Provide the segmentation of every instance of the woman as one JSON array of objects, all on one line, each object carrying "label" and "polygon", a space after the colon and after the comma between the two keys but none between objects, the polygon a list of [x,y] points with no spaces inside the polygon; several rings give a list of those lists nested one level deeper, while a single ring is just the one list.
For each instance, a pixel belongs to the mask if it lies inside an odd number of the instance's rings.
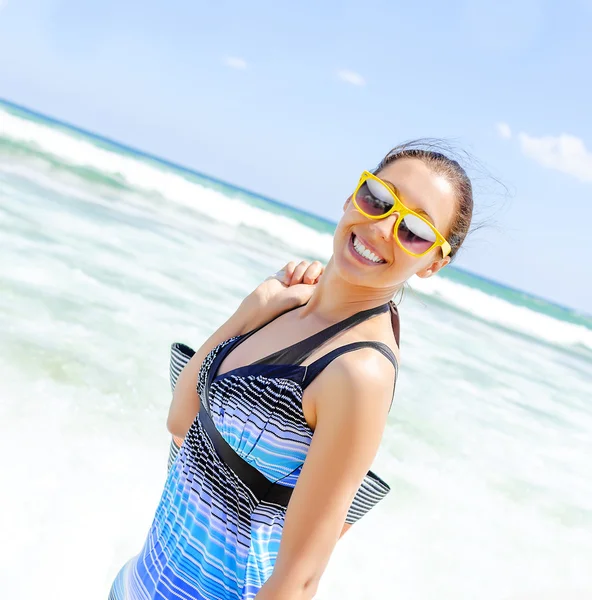
[{"label": "woman", "polygon": [[[379,478],[367,472],[377,452],[393,397],[398,361],[398,316],[391,299],[411,276],[430,277],[448,264],[461,245],[469,229],[473,205],[471,183],[460,165],[443,154],[412,143],[392,149],[373,173],[364,172],[352,196],[347,199],[334,236],[333,255],[322,275],[319,264],[287,265],[283,284],[275,277],[258,287],[196,353],[182,344],[173,346],[173,355],[186,363],[176,382],[167,425],[173,435],[184,440],[170,471],[148,538],[140,554],[125,565],[113,583],[111,600],[148,598],[292,600],[312,598],[335,545],[348,522],[354,522],[383,492]],[[376,495],[367,503],[363,491],[375,486]]]}]

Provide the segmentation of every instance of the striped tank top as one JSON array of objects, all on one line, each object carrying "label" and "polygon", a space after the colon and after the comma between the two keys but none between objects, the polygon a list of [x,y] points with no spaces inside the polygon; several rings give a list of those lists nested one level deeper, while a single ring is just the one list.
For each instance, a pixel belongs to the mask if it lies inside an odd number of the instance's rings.
[{"label": "striped tank top", "polygon": [[[302,408],[302,397],[305,389],[325,367],[342,354],[366,347],[375,348],[392,362],[397,377],[397,361],[390,348],[381,342],[368,341],[356,342],[339,347],[306,366],[301,364],[319,347],[340,333],[373,316],[390,310],[398,344],[398,315],[394,304],[388,304],[356,314],[304,340],[249,365],[219,375],[218,370],[225,357],[260,328],[221,343],[210,352],[200,367],[197,385],[202,407],[179,448],[172,441],[167,481],[141,552],[123,566],[112,585],[109,600],[153,600],[160,599],[197,600],[252,600],[272,572],[278,552],[287,504],[279,494],[260,495],[222,459],[215,438],[219,437],[228,449],[274,488],[291,492],[298,480],[313,434],[305,419]],[[372,472],[368,472],[349,510],[346,522],[354,523],[390,491],[388,485]],[[195,352],[184,344],[173,344],[171,355],[171,385],[173,389],[179,373]],[[210,435],[204,425],[205,417],[215,428],[215,436]]]}]

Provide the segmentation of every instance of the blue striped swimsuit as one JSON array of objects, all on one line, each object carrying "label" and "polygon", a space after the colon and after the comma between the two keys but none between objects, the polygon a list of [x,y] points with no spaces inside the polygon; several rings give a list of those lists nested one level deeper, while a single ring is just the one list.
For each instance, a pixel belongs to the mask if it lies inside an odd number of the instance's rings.
[{"label": "blue striped swimsuit", "polygon": [[[197,416],[170,466],[164,490],[146,541],[140,553],[123,566],[112,585],[109,600],[240,600],[253,599],[272,572],[279,548],[286,507],[257,498],[251,490],[220,457]],[[200,368],[197,387],[201,401],[222,437],[239,456],[255,468],[269,480],[293,488],[296,484],[313,435],[303,415],[302,398],[304,390],[325,367],[339,355],[364,347],[373,347],[389,358],[397,370],[396,360],[390,348],[379,342],[357,342],[339,347],[307,366],[300,365],[314,350],[339,333],[366,319],[390,309],[397,328],[396,310],[391,303],[354,315],[292,346],[249,365],[219,375],[218,370],[225,357],[242,342],[261,328],[223,342],[209,353]],[[389,486],[369,471],[348,513],[347,522],[354,522],[389,491]],[[173,344],[170,380],[173,386],[180,371],[195,352],[183,344]]]}]

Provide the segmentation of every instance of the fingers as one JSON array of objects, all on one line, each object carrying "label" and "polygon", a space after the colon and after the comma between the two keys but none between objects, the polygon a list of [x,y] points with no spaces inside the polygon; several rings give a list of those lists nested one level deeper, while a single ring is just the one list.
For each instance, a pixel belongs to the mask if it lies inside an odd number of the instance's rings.
[{"label": "fingers", "polygon": [[324,270],[323,265],[318,261],[313,261],[308,267],[305,272],[303,276],[302,283],[308,284],[312,284],[316,283],[322,274]]},{"label": "fingers", "polygon": [[296,268],[297,264],[295,261],[291,261],[284,266],[278,273],[279,276],[283,271],[283,275],[280,276],[280,281],[286,285],[290,285],[294,271]]},{"label": "fingers", "polygon": [[278,272],[277,276],[285,285],[290,286],[302,283],[309,284],[315,284],[324,271],[324,266],[318,261],[311,262],[304,260],[297,263],[294,261],[289,262],[285,267]]},{"label": "fingers", "polygon": [[295,268],[290,281],[289,281],[288,285],[292,286],[303,282],[304,275],[308,268],[310,263],[307,261],[301,261]]}]

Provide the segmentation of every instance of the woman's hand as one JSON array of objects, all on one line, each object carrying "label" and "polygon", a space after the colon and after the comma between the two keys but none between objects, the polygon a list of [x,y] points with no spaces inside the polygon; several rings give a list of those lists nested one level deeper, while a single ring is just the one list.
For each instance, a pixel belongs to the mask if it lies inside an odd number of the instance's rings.
[{"label": "woman's hand", "polygon": [[310,261],[302,261],[298,263],[291,261],[275,274],[271,277],[277,279],[289,287],[290,286],[301,284],[313,285],[317,283],[324,271],[324,266],[318,261],[308,262]]},{"label": "woman's hand", "polygon": [[276,273],[269,277],[256,288],[243,302],[244,306],[253,317],[265,309],[268,320],[274,316],[269,314],[269,308],[275,315],[307,303],[314,291],[318,282],[324,271],[324,266],[318,261],[303,261],[299,262],[291,261]]}]

